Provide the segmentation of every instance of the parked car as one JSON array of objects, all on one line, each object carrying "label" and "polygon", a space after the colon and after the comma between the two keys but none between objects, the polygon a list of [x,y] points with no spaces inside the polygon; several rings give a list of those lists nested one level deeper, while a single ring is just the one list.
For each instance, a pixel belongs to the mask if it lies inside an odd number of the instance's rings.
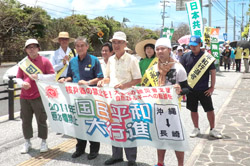
[{"label": "parked car", "polygon": [[[4,74],[3,77],[3,83],[8,83],[9,77],[10,76],[16,76],[18,69],[18,64],[15,65],[7,70]],[[52,60],[52,56],[53,56],[55,51],[39,51],[39,53],[40,55],[45,57],[49,59],[50,61]]]}]

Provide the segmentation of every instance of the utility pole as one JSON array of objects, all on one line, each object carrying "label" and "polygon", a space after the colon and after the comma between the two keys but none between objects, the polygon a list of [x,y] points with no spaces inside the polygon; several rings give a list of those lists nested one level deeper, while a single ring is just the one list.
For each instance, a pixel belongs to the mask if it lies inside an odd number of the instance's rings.
[{"label": "utility pole", "polygon": [[72,16],[73,16],[75,11],[73,7],[72,12]]},{"label": "utility pole", "polygon": [[211,0],[208,0],[209,10],[209,27],[211,27]]},{"label": "utility pole", "polygon": [[228,0],[226,0],[226,10],[225,23],[225,33],[227,33],[228,25]]},{"label": "utility pole", "polygon": [[235,41],[236,27],[236,22],[235,9],[235,3],[234,6],[234,22],[233,35],[233,40]]},{"label": "utility pole", "polygon": [[242,36],[243,28],[244,16],[243,15],[244,11],[243,13],[245,3],[242,3],[242,17],[241,30],[240,38],[242,41]]},{"label": "utility pole", "polygon": [[163,7],[162,20],[162,28],[164,28],[165,24],[164,26],[165,20],[165,18],[168,18],[165,16],[165,12],[166,2],[170,2],[165,0],[160,2],[163,3]]}]

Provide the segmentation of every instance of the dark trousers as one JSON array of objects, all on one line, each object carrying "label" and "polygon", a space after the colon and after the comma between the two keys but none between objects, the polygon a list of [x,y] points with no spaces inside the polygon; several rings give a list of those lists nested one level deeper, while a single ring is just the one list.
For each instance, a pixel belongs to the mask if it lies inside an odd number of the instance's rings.
[{"label": "dark trousers", "polygon": [[[77,138],[76,151],[85,152],[85,150],[87,142],[86,140],[82,140]],[[89,141],[90,145],[90,153],[98,153],[100,148],[100,143],[98,142]]]},{"label": "dark trousers", "polygon": [[241,67],[241,59],[235,59],[236,67],[236,71],[239,71],[240,73]]}]

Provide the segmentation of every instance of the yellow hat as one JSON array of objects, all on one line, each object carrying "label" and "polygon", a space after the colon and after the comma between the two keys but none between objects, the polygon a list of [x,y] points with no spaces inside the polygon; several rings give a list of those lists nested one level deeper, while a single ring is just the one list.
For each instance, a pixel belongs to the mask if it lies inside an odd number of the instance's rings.
[{"label": "yellow hat", "polygon": [[60,42],[59,41],[59,38],[65,38],[69,39],[69,41],[70,43],[75,41],[75,39],[74,38],[70,38],[69,35],[69,33],[67,32],[60,32],[57,38],[53,39],[52,41],[56,43]]}]

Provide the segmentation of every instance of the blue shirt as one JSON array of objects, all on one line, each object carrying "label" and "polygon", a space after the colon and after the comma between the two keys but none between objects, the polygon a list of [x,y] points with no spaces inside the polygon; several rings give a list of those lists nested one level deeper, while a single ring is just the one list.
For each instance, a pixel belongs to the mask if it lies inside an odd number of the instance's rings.
[{"label": "blue shirt", "polygon": [[[180,61],[183,66],[185,69],[188,75],[191,70],[193,67],[202,56],[204,53],[205,52],[201,51],[200,52],[196,57],[191,51],[185,54],[184,54]],[[210,87],[208,86],[209,80],[209,71],[215,69],[216,69],[214,63],[212,63],[200,79],[193,88],[193,90],[206,90]]]},{"label": "blue shirt", "polygon": [[69,66],[67,74],[67,77],[71,77],[73,82],[77,83],[78,81],[83,80],[87,81],[91,80],[95,78],[103,78],[103,75],[100,63],[97,57],[93,56],[94,55],[87,54],[85,58],[81,61],[78,55],[69,61]]}]

